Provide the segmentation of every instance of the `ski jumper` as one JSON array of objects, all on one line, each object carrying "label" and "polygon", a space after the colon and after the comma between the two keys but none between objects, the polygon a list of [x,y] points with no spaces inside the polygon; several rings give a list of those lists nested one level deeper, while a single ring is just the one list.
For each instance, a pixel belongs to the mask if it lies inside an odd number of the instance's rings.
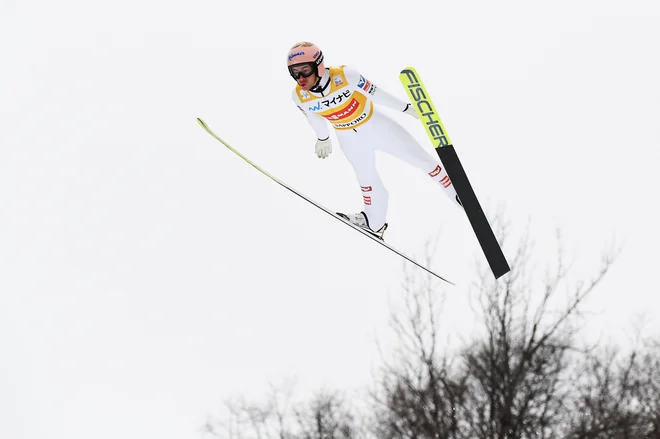
[{"label": "ski jumper", "polygon": [[456,205],[460,207],[456,192],[442,164],[437,157],[432,156],[400,125],[386,114],[379,112],[374,104],[382,105],[397,111],[404,111],[408,104],[373,84],[357,71],[347,66],[326,68],[323,76],[314,91],[305,91],[298,84],[292,94],[293,101],[303,113],[320,140],[329,138],[328,121],[334,129],[340,144],[341,150],[352,165],[363,195],[364,210],[368,217],[371,228],[377,230],[386,223],[389,195],[376,169],[375,150],[382,151],[408,163],[422,171],[443,188],[445,192]]}]

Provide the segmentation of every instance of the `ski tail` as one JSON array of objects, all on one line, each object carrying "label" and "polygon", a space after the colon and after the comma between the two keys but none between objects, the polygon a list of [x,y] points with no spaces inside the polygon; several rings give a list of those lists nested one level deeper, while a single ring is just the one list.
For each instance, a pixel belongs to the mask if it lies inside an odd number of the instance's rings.
[{"label": "ski tail", "polygon": [[510,271],[509,265],[486,217],[453,145],[433,103],[415,68],[407,67],[400,72],[400,80],[415,107],[419,117],[456,191],[483,252],[496,279]]},{"label": "ski tail", "polygon": [[197,118],[198,124],[209,134],[225,146],[236,155],[248,163],[264,175],[294,194],[320,209],[336,219],[346,224],[405,259],[423,270],[437,278],[452,285],[456,285],[454,283],[431,270],[383,241],[376,235],[372,234],[358,226],[351,223],[342,218],[338,215],[295,189],[289,186],[275,177],[253,162],[213,132],[210,128],[201,118]]}]

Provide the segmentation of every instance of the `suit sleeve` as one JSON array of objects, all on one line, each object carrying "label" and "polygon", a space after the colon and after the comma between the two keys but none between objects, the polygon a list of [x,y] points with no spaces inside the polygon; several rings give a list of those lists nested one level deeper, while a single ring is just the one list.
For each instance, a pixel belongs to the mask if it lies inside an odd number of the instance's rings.
[{"label": "suit sleeve", "polygon": [[292,98],[298,109],[302,112],[310,126],[311,126],[319,140],[324,140],[329,138],[329,131],[328,126],[325,119],[321,116],[313,112],[305,110],[296,93],[295,90],[292,94]]},{"label": "suit sleeve", "polygon": [[355,69],[347,67],[344,67],[344,71],[347,78],[350,83],[362,88],[365,92],[369,94],[374,103],[391,109],[396,111],[403,112],[408,107],[408,103],[396,97],[367,79]]}]

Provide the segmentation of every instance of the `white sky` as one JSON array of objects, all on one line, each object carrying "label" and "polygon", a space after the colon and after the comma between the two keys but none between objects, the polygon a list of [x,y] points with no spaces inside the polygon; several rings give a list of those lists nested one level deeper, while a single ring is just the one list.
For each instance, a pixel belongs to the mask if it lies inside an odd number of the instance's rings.
[{"label": "white sky", "polygon": [[[534,221],[538,260],[544,262],[556,224],[564,230],[568,249],[577,251],[576,275],[593,273],[603,242],[614,236],[626,242],[625,252],[587,305],[600,312],[589,332],[620,338],[638,312],[647,312],[658,327],[658,212],[660,121],[660,7],[653,1],[556,1],[552,2],[422,1],[409,5],[365,0],[359,3],[257,2],[116,0],[111,2],[3,0],[0,5],[0,439],[195,437],[207,414],[216,413],[222,399],[239,391],[259,395],[269,380],[297,373],[306,387],[335,386],[350,388],[368,382],[376,333],[382,336],[390,299],[398,297],[402,260],[269,181],[202,131],[194,120],[202,116],[217,133],[282,180],[333,209],[360,210],[361,197],[351,169],[337,145],[330,159],[322,161],[313,154],[315,136],[289,98],[292,85],[283,57],[294,41],[311,40],[323,47],[328,64],[350,64],[380,86],[405,99],[397,74],[404,66],[415,65],[426,84],[484,206],[504,202],[518,234],[529,215]],[[441,250],[433,267],[460,285],[448,289],[444,327],[468,331],[472,322],[466,299],[473,257],[481,255],[467,222],[423,174],[385,156],[379,164],[391,195],[389,242],[411,254],[421,255],[425,239],[442,231]],[[418,121],[396,116],[425,145],[429,145]]]}]

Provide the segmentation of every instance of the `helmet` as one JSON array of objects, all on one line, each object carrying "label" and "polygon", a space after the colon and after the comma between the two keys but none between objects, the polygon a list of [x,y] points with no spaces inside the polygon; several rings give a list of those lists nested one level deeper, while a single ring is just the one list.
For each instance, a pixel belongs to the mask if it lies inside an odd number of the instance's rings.
[{"label": "helmet", "polygon": [[[323,54],[319,47],[312,43],[308,42],[299,42],[290,49],[287,56],[287,65],[291,76],[296,79],[301,75],[307,77],[316,72],[319,77],[323,75],[325,68]],[[294,73],[293,68],[295,66],[301,66],[303,65],[310,65],[311,70],[308,75],[303,72],[298,72]]]}]

